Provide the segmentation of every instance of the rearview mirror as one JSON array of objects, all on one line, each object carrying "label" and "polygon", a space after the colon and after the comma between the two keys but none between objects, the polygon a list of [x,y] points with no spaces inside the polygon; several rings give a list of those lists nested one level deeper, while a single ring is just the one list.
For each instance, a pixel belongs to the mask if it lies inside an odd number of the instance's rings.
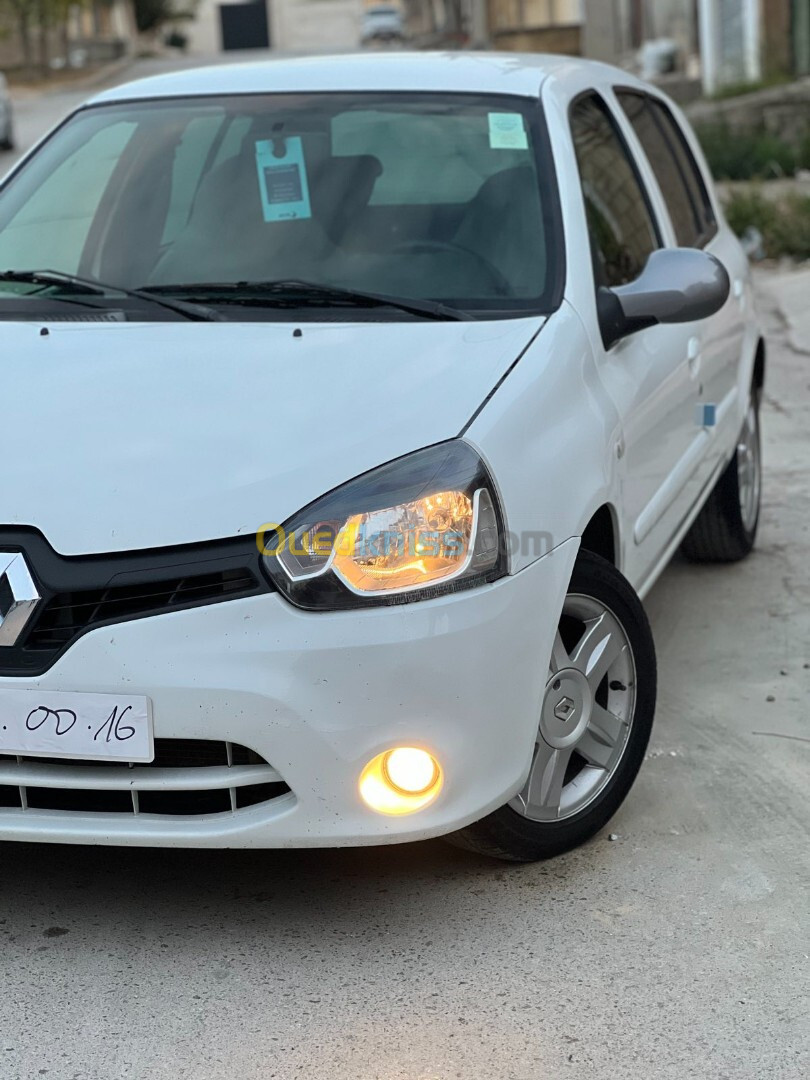
[{"label": "rearview mirror", "polygon": [[658,323],[681,323],[709,317],[721,309],[729,296],[730,282],[726,269],[715,257],[697,249],[678,248],[657,250],[651,254],[640,276],[631,283],[611,289],[600,287],[597,296],[597,308],[604,345],[607,349],[623,337]]}]

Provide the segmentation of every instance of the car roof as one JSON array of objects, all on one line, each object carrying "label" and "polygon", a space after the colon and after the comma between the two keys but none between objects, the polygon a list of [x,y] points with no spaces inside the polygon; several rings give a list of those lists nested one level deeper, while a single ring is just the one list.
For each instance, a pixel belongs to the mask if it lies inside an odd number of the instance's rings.
[{"label": "car roof", "polygon": [[543,82],[552,79],[558,91],[577,93],[585,86],[644,85],[628,73],[601,63],[565,56],[467,51],[376,54],[348,54],[209,66],[146,78],[110,89],[92,98],[91,104],[180,96],[339,91],[409,91],[511,94],[536,97]]}]

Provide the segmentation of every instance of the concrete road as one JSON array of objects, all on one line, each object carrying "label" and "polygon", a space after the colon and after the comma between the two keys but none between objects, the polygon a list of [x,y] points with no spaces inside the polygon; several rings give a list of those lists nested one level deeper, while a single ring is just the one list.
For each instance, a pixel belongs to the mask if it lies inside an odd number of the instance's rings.
[{"label": "concrete road", "polygon": [[224,59],[222,54],[199,56],[172,56],[151,58],[111,65],[92,76],[73,85],[67,83],[50,90],[43,88],[33,90],[23,87],[12,88],[16,147],[12,152],[0,151],[0,177],[51,128],[62,120],[74,109],[104,88],[133,80],[193,67],[222,63],[240,63],[289,57],[296,55],[290,52],[243,50]]},{"label": "concrete road", "polygon": [[25,87],[12,87],[12,94],[16,146],[13,152],[0,152],[0,177],[51,128],[58,123],[74,109],[104,86],[110,85],[151,72],[152,67],[172,69],[174,62],[162,61],[141,61],[131,65],[112,66],[99,76],[79,82],[74,86],[67,84],[55,90],[44,88],[35,90]]},{"label": "concrete road", "polygon": [[610,828],[584,848],[550,863],[514,869],[434,843],[395,848],[330,852],[202,853],[0,845],[0,1079],[5,1080],[271,1080],[527,1080],[578,1077],[650,1080],[795,1080],[810,1075],[808,886],[810,882],[810,532],[810,271],[780,276],[759,274],[759,289],[770,337],[770,359],[764,412],[766,479],[759,550],[744,564],[719,569],[673,564],[648,599],[660,656],[660,704],[650,752],[635,788]]}]

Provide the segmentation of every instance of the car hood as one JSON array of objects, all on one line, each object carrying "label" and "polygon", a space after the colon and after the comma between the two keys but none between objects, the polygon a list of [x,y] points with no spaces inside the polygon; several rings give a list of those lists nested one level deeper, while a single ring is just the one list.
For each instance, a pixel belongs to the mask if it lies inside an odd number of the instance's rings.
[{"label": "car hood", "polygon": [[124,551],[250,534],[267,522],[281,522],[326,491],[371,468],[416,449],[456,436],[543,324],[541,318],[486,322],[456,322],[303,324],[297,337],[291,323],[50,324],[47,335],[35,324],[3,324],[3,453],[0,457],[0,524],[34,526],[62,554]]}]

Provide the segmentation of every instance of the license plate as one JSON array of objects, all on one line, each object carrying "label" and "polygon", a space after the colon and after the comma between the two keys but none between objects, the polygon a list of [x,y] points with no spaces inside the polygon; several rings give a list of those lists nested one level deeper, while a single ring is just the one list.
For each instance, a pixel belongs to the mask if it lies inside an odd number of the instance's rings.
[{"label": "license plate", "polygon": [[139,696],[28,690],[0,690],[0,753],[40,757],[149,763],[154,757],[151,703],[147,697]]}]

